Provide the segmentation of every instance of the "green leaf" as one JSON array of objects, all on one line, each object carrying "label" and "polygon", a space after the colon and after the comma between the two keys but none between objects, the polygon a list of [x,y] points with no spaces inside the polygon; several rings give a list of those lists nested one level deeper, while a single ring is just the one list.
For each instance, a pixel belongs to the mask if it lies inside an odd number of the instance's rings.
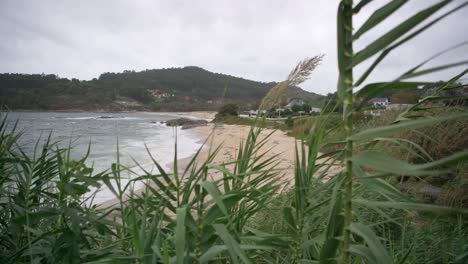
[{"label": "green leaf", "polygon": [[366,178],[364,177],[359,179],[362,184],[369,190],[377,192],[381,194],[388,195],[392,197],[400,199],[404,199],[404,197],[400,191],[395,187],[393,185],[382,179],[376,178]]},{"label": "green leaf", "polygon": [[352,9],[354,10],[352,10],[354,14],[360,13],[358,12],[366,5],[373,1],[374,0],[362,0]]},{"label": "green leaf", "polygon": [[[205,252],[199,259],[201,263],[206,263],[212,260],[217,256],[225,251],[229,250],[228,249],[226,245],[214,245]],[[241,244],[239,249],[246,250],[267,250],[271,251],[277,249],[277,248],[272,246],[258,245],[245,245]]]},{"label": "green leaf", "polygon": [[340,70],[340,72],[345,70],[345,59],[344,55],[345,47],[345,27],[343,19],[344,15],[344,5],[342,1],[341,1],[338,7],[337,22],[337,41],[338,47],[337,45],[338,50],[337,55],[338,53],[338,67]]},{"label": "green leaf", "polygon": [[468,150],[464,150],[453,154],[447,157],[445,157],[439,160],[419,165],[418,166],[422,169],[431,169],[452,164],[457,163],[464,160],[468,160]]},{"label": "green leaf", "polygon": [[376,263],[382,264],[389,263],[389,264],[394,262],[389,255],[385,247],[381,244],[380,240],[370,228],[362,224],[358,223],[351,223],[350,228],[351,232],[358,235],[363,238],[367,245],[370,250],[370,252],[374,257],[369,259],[370,256],[367,256],[369,261]]},{"label": "green leaf", "polygon": [[[404,38],[391,46],[384,50],[372,64],[355,83],[354,86],[358,86],[364,82],[365,80],[375,68],[390,52],[398,47],[403,44],[412,39],[446,17],[468,5],[468,2],[466,2],[454,8],[435,19],[425,25]],[[444,52],[458,47],[456,46],[450,48]]]},{"label": "green leaf", "polygon": [[184,262],[185,254],[186,232],[185,221],[187,212],[187,208],[184,206],[185,207],[177,208],[176,213],[176,218],[175,239],[176,261],[179,264],[183,264]]},{"label": "green leaf", "polygon": [[423,98],[417,103],[399,114],[395,122],[399,122],[401,121],[408,120],[409,119],[408,115],[411,111],[419,109],[423,108],[420,105],[424,104],[427,101],[437,100],[437,98],[441,98],[442,101],[445,97],[441,97],[437,96],[439,93],[445,90],[450,88],[454,83],[466,74],[468,73],[468,69],[466,69],[460,73],[449,80],[439,87],[434,94]]},{"label": "green leaf", "polygon": [[215,228],[216,232],[221,239],[222,239],[225,244],[225,245],[231,256],[231,260],[235,263],[239,263],[238,259],[242,260],[243,263],[251,263],[244,251],[243,251],[238,243],[229,233],[227,229],[224,225],[220,224],[214,224],[213,227]]},{"label": "green leaf", "polygon": [[396,40],[415,27],[420,23],[444,6],[452,0],[446,0],[438,3],[430,7],[419,12],[394,28],[381,37],[370,44],[367,47],[355,54],[353,58],[351,66],[355,66],[369,58]]},{"label": "green leaf", "polygon": [[438,214],[453,214],[453,215],[457,214],[468,215],[468,209],[447,207],[421,203],[401,202],[390,202],[372,201],[364,199],[353,199],[353,203],[354,203],[369,207],[378,207],[408,210],[425,211]]},{"label": "green leaf", "polygon": [[429,119],[415,120],[403,122],[396,124],[369,129],[359,132],[347,138],[352,141],[360,140],[373,139],[379,137],[383,137],[408,130],[410,130],[428,126],[436,124],[441,122],[455,119],[460,118],[464,118],[468,117],[468,113],[462,113],[460,114],[455,114]]},{"label": "green leaf", "polygon": [[290,207],[284,207],[283,209],[283,213],[284,219],[287,225],[289,230],[294,234],[296,234],[297,233],[295,220],[293,214],[293,209]]},{"label": "green leaf", "polygon": [[216,204],[224,214],[225,216],[226,214],[227,217],[228,213],[227,209],[223,201],[222,194],[214,183],[209,181],[204,181],[203,183],[202,181],[202,186],[213,198]]},{"label": "green leaf", "polygon": [[[376,170],[382,172],[389,173],[395,175],[421,176],[428,175],[432,175],[436,174],[445,173],[445,171],[428,170],[438,166],[432,166],[432,164],[438,165],[443,163],[438,161],[424,164],[420,165],[411,164],[394,158],[383,154],[372,151],[366,151],[353,156],[349,159],[355,164]],[[465,154],[460,157],[464,158],[468,155]]]},{"label": "green leaf", "polygon": [[351,245],[348,250],[350,253],[364,257],[369,261],[365,263],[377,263],[377,260],[376,260],[374,255],[370,249],[370,248],[363,245]]},{"label": "green leaf", "polygon": [[401,79],[406,79],[424,75],[439,71],[440,71],[463,65],[468,64],[468,60],[464,60],[466,61],[463,61],[447,64],[435,67],[430,68],[425,70],[422,70],[417,72],[413,72],[409,74],[403,76]]},{"label": "green leaf", "polygon": [[[388,173],[390,175],[401,175],[418,176],[442,174],[447,173],[449,170],[436,170],[434,169],[468,160],[468,150],[464,150],[451,155],[442,159],[422,164],[411,164],[377,152],[371,151],[366,151],[353,156],[350,159],[354,164],[367,167],[380,172]],[[373,176],[369,176],[369,178],[373,178]]]},{"label": "green leaf", "polygon": [[413,141],[402,138],[376,138],[375,141],[378,142],[388,142],[393,143],[410,154],[418,157],[426,161],[430,161],[433,160],[433,159],[427,151],[421,146]]},{"label": "green leaf", "polygon": [[402,264],[406,263],[406,261],[408,258],[413,249],[414,245],[415,244],[412,244],[409,249],[408,249],[406,253],[398,262],[398,264]]},{"label": "green leaf", "polygon": [[353,38],[355,40],[357,39],[366,32],[376,26],[385,19],[397,10],[409,0],[394,0],[375,11],[363,24],[357,31],[354,35]]},{"label": "green leaf", "polygon": [[336,257],[336,253],[340,244],[340,238],[343,234],[344,226],[344,217],[342,213],[342,200],[341,195],[337,189],[338,184],[334,191],[335,198],[332,204],[332,206],[327,224],[326,237],[324,244],[320,252],[320,263],[326,264],[327,263],[335,263],[334,260]]}]

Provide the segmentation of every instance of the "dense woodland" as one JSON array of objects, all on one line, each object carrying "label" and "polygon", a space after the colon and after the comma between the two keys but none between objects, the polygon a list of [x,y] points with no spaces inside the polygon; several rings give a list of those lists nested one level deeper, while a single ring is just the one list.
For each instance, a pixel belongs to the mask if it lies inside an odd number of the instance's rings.
[{"label": "dense woodland", "polygon": [[[276,83],[272,82],[268,83],[254,81],[208,71],[198,67],[191,66],[189,67],[147,70],[139,72],[131,71],[125,71],[121,73],[102,73],[97,80],[84,81],[73,79],[62,78],[52,74],[0,74],[0,103],[12,109],[58,110],[109,110],[113,111],[126,110],[211,110],[218,109],[220,105],[229,102],[239,104],[245,108],[254,107]],[[318,95],[295,88],[295,95],[318,97]]]}]

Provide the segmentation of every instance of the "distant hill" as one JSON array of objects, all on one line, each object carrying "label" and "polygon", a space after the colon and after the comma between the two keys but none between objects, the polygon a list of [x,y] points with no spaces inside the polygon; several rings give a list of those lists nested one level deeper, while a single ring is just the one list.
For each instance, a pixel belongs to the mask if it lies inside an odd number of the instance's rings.
[{"label": "distant hill", "polygon": [[[88,81],[60,78],[56,75],[34,74],[0,74],[0,103],[7,106],[11,109],[52,110],[118,111],[127,110],[152,110],[175,111],[202,110],[214,110],[224,103],[237,103],[243,108],[257,107],[258,103],[277,83],[273,82],[268,83],[249,80],[224,74],[214,73],[195,66],[189,66],[182,68],[154,69],[137,72],[133,71],[125,71],[121,73],[102,73],[99,78]],[[293,95],[304,98],[317,97],[318,95],[307,92],[299,88],[294,88]]]}]

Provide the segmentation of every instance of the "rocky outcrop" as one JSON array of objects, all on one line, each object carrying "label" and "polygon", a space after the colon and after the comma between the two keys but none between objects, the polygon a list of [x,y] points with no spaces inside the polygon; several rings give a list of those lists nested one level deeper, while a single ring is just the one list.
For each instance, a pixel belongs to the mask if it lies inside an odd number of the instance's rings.
[{"label": "rocky outcrop", "polygon": [[181,126],[181,129],[188,129],[200,126],[206,126],[208,123],[208,121],[200,119],[195,119],[181,118],[177,118],[179,119],[174,119],[166,121],[166,125],[169,126]]}]

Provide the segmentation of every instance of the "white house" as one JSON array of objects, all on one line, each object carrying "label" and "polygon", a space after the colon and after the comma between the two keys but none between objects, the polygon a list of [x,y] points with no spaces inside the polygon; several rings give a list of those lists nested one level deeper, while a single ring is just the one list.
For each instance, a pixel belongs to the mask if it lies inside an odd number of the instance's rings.
[{"label": "white house", "polygon": [[293,107],[294,106],[301,106],[305,104],[306,102],[304,100],[296,98],[294,98],[289,101],[289,103],[283,108],[289,109]]},{"label": "white house", "polygon": [[249,113],[249,115],[257,115],[258,114],[258,110],[250,110]]},{"label": "white house", "polygon": [[369,101],[369,104],[370,102],[373,106],[377,106],[386,107],[389,103],[389,102],[388,98],[374,98]]},{"label": "white house", "polygon": [[401,110],[409,108],[410,107],[414,105],[412,104],[388,104],[386,107],[387,110]]},{"label": "white house", "polygon": [[321,113],[321,109],[316,107],[311,107],[311,110],[309,111],[311,114],[314,113]]}]

